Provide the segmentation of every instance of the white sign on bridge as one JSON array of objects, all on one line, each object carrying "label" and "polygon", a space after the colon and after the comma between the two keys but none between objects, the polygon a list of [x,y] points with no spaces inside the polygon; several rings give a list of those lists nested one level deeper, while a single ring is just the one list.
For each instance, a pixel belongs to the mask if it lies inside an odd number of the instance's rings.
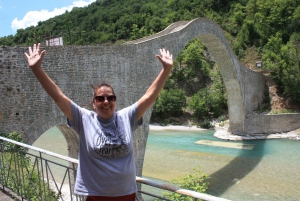
[{"label": "white sign on bridge", "polygon": [[60,38],[54,38],[46,40],[46,46],[63,46],[63,41],[62,37],[58,37]]}]

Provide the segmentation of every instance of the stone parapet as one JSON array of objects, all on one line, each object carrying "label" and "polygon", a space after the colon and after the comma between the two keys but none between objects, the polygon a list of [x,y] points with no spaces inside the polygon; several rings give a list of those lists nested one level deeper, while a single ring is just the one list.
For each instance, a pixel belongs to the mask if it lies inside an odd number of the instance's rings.
[{"label": "stone parapet", "polygon": [[293,113],[289,114],[254,114],[247,116],[246,120],[245,121],[245,132],[250,135],[255,134],[276,134],[284,133],[298,129],[300,126],[300,114],[298,113]]}]

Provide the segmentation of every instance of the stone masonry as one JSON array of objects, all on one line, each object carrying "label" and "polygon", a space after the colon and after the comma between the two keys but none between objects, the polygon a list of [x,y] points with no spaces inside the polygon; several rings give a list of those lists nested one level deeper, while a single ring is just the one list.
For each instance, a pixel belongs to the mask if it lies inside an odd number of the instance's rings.
[{"label": "stone masonry", "polygon": [[[90,103],[92,99],[92,89],[89,85],[105,81],[113,86],[117,97],[117,110],[130,105],[139,99],[145,92],[161,70],[162,66],[155,56],[161,48],[166,48],[172,53],[174,59],[191,39],[198,38],[204,43],[218,65],[227,91],[228,99],[230,126],[230,131],[234,134],[245,135],[249,128],[245,124],[248,115],[259,107],[264,97],[265,82],[263,76],[244,67],[235,56],[220,27],[211,20],[200,18],[190,21],[183,21],[174,23],[158,34],[121,45],[70,46],[56,47],[41,47],[46,50],[43,67],[46,72],[62,90],[66,95],[79,105],[90,109]],[[76,133],[66,126],[66,118],[58,108],[54,102],[45,92],[28,67],[24,52],[28,51],[28,47],[0,47],[0,131],[7,133],[16,131],[22,134],[26,144],[33,144],[39,136],[52,127],[57,126],[63,133],[68,143],[69,155],[77,159],[78,147],[78,137]],[[134,134],[134,141],[137,172],[137,176],[141,176],[142,172],[145,149],[149,130],[149,123],[152,107],[144,116],[144,123]]]}]

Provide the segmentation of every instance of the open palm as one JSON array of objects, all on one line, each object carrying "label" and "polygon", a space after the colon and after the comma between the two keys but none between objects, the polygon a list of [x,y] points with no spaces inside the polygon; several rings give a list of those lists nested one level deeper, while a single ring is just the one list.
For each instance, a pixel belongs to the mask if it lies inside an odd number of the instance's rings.
[{"label": "open palm", "polygon": [[34,44],[32,49],[30,46],[29,49],[29,55],[25,52],[24,54],[27,58],[28,64],[30,68],[40,67],[41,65],[46,51],[44,49],[40,54],[40,42],[38,45]]},{"label": "open palm", "polygon": [[156,55],[157,57],[161,62],[165,69],[166,68],[172,68],[173,66],[173,61],[172,54],[170,54],[170,53],[167,49],[166,51],[163,47],[163,49],[160,49],[160,51],[161,55]]}]

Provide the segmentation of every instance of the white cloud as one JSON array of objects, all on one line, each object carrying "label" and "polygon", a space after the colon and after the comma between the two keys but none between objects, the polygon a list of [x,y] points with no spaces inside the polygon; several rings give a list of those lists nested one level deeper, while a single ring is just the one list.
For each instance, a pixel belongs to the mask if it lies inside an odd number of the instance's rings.
[{"label": "white cloud", "polygon": [[36,26],[39,21],[44,21],[50,18],[63,14],[66,10],[71,11],[73,7],[83,7],[88,5],[96,1],[97,0],[77,0],[72,3],[72,5],[65,7],[60,8],[56,8],[52,11],[45,10],[37,11],[31,11],[27,12],[23,19],[19,20],[16,18],[12,21],[11,28],[15,31],[18,29],[30,27],[28,26]]}]

